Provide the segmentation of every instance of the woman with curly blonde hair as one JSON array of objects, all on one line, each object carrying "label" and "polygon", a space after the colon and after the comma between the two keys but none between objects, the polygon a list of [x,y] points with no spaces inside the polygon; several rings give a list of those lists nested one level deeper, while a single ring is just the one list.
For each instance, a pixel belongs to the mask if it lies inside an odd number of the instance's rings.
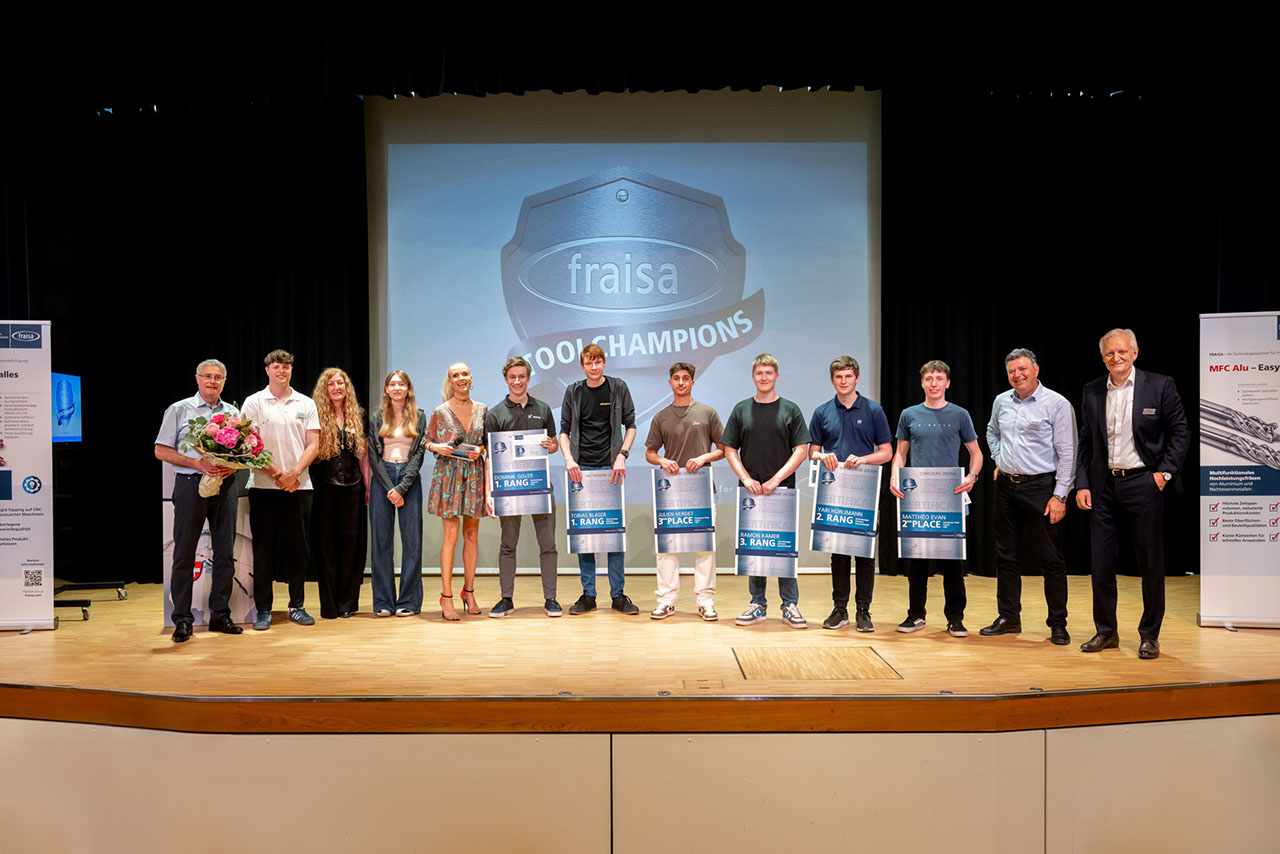
[{"label": "woman with curly blonde hair", "polygon": [[363,413],[348,375],[339,368],[328,368],[319,376],[313,395],[321,426],[319,452],[309,471],[314,491],[311,527],[313,554],[315,558],[322,618],[350,617],[357,610],[363,571],[367,537],[364,512],[368,479],[367,446]]},{"label": "woman with curly blonde hair", "polygon": [[[369,428],[370,470],[374,480],[369,489],[369,515],[372,534],[371,553],[371,576],[374,612],[377,617],[410,617],[420,613],[423,599],[422,571],[423,492],[419,474],[425,457],[424,445],[427,429],[427,415],[417,407],[412,381],[405,371],[392,370],[385,379],[381,410],[371,413]],[[399,520],[402,553],[398,596],[395,583],[394,540],[397,516]]]}]

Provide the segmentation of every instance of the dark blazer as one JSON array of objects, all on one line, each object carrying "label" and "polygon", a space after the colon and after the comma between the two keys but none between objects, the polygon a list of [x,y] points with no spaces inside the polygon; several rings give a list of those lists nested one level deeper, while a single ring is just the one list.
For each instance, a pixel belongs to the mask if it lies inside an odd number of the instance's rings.
[{"label": "dark blazer", "polygon": [[[1144,465],[1153,472],[1171,472],[1174,476],[1173,485],[1178,492],[1182,491],[1180,473],[1189,444],[1190,434],[1181,401],[1172,378],[1162,375],[1140,371],[1135,367],[1135,388],[1132,418],[1135,448]],[[1107,375],[1084,385],[1077,459],[1076,488],[1099,489],[1105,482],[1108,459],[1106,413],[1106,393]]]}]

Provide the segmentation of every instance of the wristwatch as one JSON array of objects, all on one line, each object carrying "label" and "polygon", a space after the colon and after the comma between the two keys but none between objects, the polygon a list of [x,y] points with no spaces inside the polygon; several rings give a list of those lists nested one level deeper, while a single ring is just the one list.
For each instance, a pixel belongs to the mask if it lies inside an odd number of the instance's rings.
[{"label": "wristwatch", "polygon": [[1156,473],[1165,480],[1163,481],[1167,484],[1172,480],[1173,474],[1170,472],[1163,471]]},{"label": "wristwatch", "polygon": [[619,450],[619,454],[625,459],[629,458],[629,451],[624,448]]}]

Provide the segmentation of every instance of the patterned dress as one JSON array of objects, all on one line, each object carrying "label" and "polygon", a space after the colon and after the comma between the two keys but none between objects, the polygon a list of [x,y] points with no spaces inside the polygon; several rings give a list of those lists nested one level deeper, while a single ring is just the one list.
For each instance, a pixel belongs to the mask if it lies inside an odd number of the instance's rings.
[{"label": "patterned dress", "polygon": [[[474,461],[437,454],[428,497],[427,509],[430,514],[446,518],[479,518],[486,515],[483,488],[484,466],[483,456]],[[446,402],[436,407],[431,416],[427,434],[427,442],[442,444],[456,444],[458,440],[485,447],[484,422],[488,407],[473,400],[473,413],[470,426],[465,428]]]}]

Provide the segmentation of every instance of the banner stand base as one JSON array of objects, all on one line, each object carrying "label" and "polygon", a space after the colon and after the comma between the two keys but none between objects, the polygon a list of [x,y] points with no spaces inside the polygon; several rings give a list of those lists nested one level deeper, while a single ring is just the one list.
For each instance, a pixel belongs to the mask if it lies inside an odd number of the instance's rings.
[{"label": "banner stand base", "polygon": [[1247,628],[1267,628],[1280,629],[1280,619],[1208,616],[1197,614],[1196,622],[1199,627]]}]

